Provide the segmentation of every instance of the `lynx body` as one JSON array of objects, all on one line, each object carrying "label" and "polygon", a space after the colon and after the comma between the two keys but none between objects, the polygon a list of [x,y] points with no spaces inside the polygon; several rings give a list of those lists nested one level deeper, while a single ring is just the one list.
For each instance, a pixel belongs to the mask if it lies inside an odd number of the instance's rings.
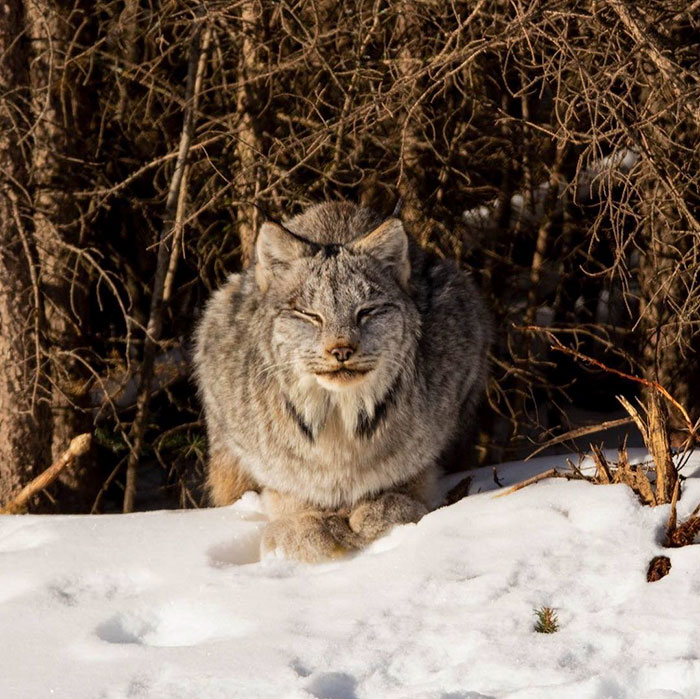
[{"label": "lynx body", "polygon": [[440,458],[453,446],[483,388],[489,332],[484,308],[469,277],[450,263],[427,256],[407,236],[399,219],[382,220],[372,211],[341,202],[314,206],[283,224],[265,223],[258,234],[255,265],[245,273],[232,275],[207,306],[196,336],[196,375],[204,405],[210,445],[208,484],[213,505],[229,504],[249,487],[261,489],[273,520],[262,545],[305,560],[318,560],[367,542],[396,522],[417,520],[425,511]]}]

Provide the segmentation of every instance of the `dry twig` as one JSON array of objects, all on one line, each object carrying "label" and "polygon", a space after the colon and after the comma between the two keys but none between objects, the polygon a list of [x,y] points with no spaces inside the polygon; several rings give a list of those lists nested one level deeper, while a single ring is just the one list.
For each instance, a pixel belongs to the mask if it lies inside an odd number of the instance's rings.
[{"label": "dry twig", "polygon": [[633,421],[631,417],[626,417],[584,426],[569,431],[563,434],[549,440],[541,445],[526,457],[525,462],[550,447],[574,439],[601,431],[611,429],[628,424]]},{"label": "dry twig", "polygon": [[610,367],[596,359],[581,353],[576,350],[565,346],[554,336],[550,335],[554,342],[551,348],[554,351],[560,351],[586,363],[590,364],[608,372],[654,389],[664,396],[681,414],[692,438],[694,425],[685,408],[661,385],[657,382],[647,379],[634,376]]},{"label": "dry twig", "polygon": [[492,497],[497,498],[502,497],[513,493],[526,487],[548,478],[563,476],[555,467],[548,470],[515,484],[504,491],[500,492]]},{"label": "dry twig", "polygon": [[16,514],[25,512],[30,499],[36,494],[50,485],[60,474],[63,469],[89,450],[92,437],[90,433],[86,433],[77,436],[71,440],[68,448],[61,457],[24,487],[5,504],[0,510],[0,514]]},{"label": "dry twig", "polygon": [[609,484],[613,483],[613,477],[612,475],[606,459],[601,449],[595,445],[591,444],[590,447],[592,455],[596,468],[596,478],[598,483],[605,484]]}]

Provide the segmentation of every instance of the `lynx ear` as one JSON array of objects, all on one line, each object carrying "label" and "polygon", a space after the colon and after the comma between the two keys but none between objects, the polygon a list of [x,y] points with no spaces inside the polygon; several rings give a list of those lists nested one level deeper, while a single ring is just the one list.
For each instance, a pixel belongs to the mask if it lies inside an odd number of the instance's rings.
[{"label": "lynx ear", "polygon": [[256,244],[255,275],[259,287],[263,292],[268,288],[275,267],[286,267],[296,260],[310,254],[308,247],[281,226],[272,222],[265,222],[261,227],[258,233]]},{"label": "lynx ear", "polygon": [[347,246],[353,251],[370,255],[392,267],[399,283],[402,287],[407,288],[410,275],[410,264],[408,254],[408,239],[401,221],[397,218],[389,218],[367,235]]}]

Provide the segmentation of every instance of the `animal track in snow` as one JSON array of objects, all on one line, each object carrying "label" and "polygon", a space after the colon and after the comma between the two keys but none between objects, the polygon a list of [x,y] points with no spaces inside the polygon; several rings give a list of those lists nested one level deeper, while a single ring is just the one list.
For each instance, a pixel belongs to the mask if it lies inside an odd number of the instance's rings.
[{"label": "animal track in snow", "polygon": [[99,638],[109,643],[120,644],[132,644],[161,647],[194,646],[212,639],[245,635],[250,630],[250,624],[238,620],[226,610],[190,599],[182,599],[151,609],[140,609],[118,613],[97,627],[96,633]]},{"label": "animal track in snow", "polygon": [[352,675],[340,672],[329,672],[320,674],[313,676],[307,686],[307,690],[310,694],[318,699],[357,699],[356,691],[357,681]]},{"label": "animal track in snow", "polygon": [[290,664],[291,669],[300,677],[305,678],[312,674],[312,670],[309,669],[303,662],[298,659],[293,659]]},{"label": "animal track in snow", "polygon": [[66,577],[58,579],[49,585],[49,592],[58,601],[67,606],[74,606],[84,602],[104,599],[109,600],[117,598],[129,598],[141,594],[152,586],[156,580],[156,576],[147,571],[139,571],[131,570],[127,572],[118,572],[98,573],[81,577]]}]

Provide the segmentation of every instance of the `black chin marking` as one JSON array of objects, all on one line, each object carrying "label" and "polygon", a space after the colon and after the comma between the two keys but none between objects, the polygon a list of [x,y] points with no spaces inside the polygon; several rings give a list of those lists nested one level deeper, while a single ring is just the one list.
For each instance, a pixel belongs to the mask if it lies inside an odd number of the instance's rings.
[{"label": "black chin marking", "polygon": [[314,434],[312,428],[305,422],[303,418],[289,399],[285,396],[285,406],[287,411],[292,418],[294,420],[301,431],[308,440],[313,443],[315,440]]},{"label": "black chin marking", "polygon": [[388,390],[381,400],[375,407],[373,415],[371,419],[363,409],[358,416],[356,435],[363,438],[368,439],[375,433],[385,418],[388,410],[397,400],[401,385],[401,377],[399,376]]},{"label": "black chin marking", "polygon": [[326,259],[337,256],[339,253],[342,246],[338,244],[326,244],[321,248],[322,258]]}]

